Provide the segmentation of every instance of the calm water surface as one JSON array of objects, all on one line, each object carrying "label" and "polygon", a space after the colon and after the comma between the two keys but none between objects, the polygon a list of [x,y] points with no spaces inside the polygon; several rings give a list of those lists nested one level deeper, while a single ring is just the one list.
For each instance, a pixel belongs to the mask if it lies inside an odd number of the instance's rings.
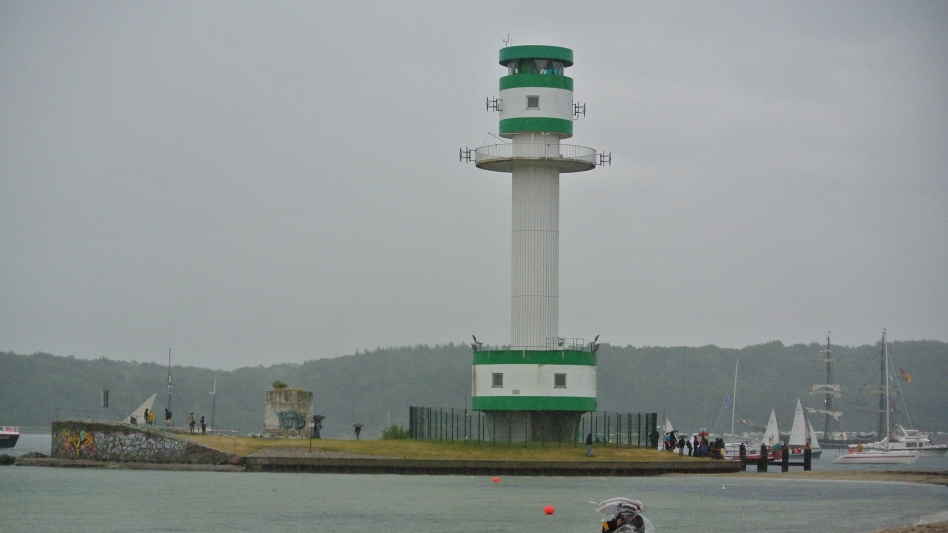
[{"label": "calm water surface", "polygon": [[[213,531],[442,532],[446,531],[509,532],[540,529],[545,532],[599,532],[599,516],[594,510],[594,502],[617,495],[639,498],[658,531],[761,532],[807,531],[865,533],[943,513],[948,520],[948,488],[915,484],[788,480],[773,474],[750,473],[734,477],[686,476],[643,478],[502,477],[497,484],[488,477],[182,472],[4,467],[0,468],[0,530],[6,532],[65,531]],[[944,470],[947,465],[944,458],[933,458],[928,470]],[[555,515],[543,515],[545,505],[555,506]],[[30,451],[28,441],[16,452]]]}]

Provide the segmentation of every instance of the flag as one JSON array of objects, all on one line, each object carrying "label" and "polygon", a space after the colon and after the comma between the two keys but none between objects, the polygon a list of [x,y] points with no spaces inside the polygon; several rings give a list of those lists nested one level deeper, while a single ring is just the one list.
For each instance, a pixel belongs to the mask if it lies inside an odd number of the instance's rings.
[{"label": "flag", "polygon": [[730,394],[728,394],[726,398],[726,400],[724,408],[724,412],[727,413],[732,400],[732,398]]},{"label": "flag", "polygon": [[912,378],[910,374],[905,371],[905,370],[900,368],[901,374],[906,383],[910,383],[912,382]]}]

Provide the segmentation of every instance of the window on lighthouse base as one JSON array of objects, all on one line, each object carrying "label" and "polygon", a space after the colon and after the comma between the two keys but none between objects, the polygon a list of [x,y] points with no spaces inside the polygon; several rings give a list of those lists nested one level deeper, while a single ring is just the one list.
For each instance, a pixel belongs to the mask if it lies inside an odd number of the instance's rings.
[{"label": "window on lighthouse base", "polygon": [[567,388],[567,374],[563,373],[554,373],[554,388]]},{"label": "window on lighthouse base", "polygon": [[503,373],[492,373],[492,388],[503,388]]},{"label": "window on lighthouse base", "polygon": [[528,95],[527,98],[527,109],[539,109],[539,95]]}]

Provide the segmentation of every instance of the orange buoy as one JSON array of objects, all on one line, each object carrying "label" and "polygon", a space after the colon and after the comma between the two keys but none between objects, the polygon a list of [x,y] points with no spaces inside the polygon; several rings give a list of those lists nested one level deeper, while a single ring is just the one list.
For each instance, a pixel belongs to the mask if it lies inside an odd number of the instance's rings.
[{"label": "orange buoy", "polygon": [[549,515],[553,515],[554,513],[554,507],[550,505],[547,505],[544,509],[544,514]]},{"label": "orange buoy", "polygon": [[493,481],[494,483],[498,483],[499,481],[499,477],[494,476]]}]

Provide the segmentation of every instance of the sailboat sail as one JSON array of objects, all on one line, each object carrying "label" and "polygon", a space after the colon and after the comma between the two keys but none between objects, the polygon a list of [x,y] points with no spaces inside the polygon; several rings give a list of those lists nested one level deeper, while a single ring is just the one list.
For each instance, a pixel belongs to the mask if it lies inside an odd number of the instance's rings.
[{"label": "sailboat sail", "polygon": [[788,442],[789,447],[802,447],[806,444],[807,434],[806,422],[803,411],[802,404],[798,398]]},{"label": "sailboat sail", "polygon": [[763,436],[762,442],[769,447],[771,447],[780,441],[779,432],[775,411],[772,408],[769,421]]},{"label": "sailboat sail", "polygon": [[824,394],[828,394],[838,398],[842,396],[841,386],[837,384],[814,384],[809,391],[810,395]]},{"label": "sailboat sail", "polygon": [[814,453],[821,451],[821,447],[814,431],[811,423],[807,419],[807,424],[809,432],[808,434],[810,439],[811,449]]},{"label": "sailboat sail", "polygon": [[817,413],[826,414],[832,417],[838,422],[841,415],[842,416],[845,412],[834,411],[822,409],[819,409],[807,407],[806,411],[810,413]]}]

